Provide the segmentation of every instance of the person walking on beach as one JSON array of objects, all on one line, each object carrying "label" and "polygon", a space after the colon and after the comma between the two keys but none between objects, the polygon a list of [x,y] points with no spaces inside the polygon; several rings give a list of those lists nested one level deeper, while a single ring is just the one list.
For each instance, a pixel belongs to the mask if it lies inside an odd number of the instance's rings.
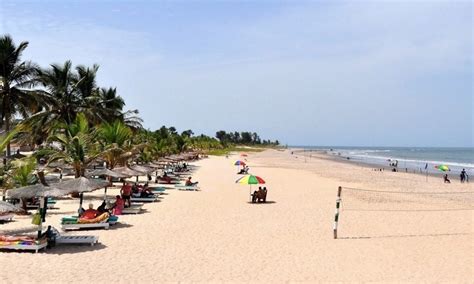
[{"label": "person walking on beach", "polygon": [[466,179],[466,172],[464,168],[461,172],[460,177],[460,179],[461,183],[464,183]]},{"label": "person walking on beach", "polygon": [[123,200],[127,202],[129,208],[131,205],[131,198],[132,188],[129,183],[124,182],[120,192]]}]

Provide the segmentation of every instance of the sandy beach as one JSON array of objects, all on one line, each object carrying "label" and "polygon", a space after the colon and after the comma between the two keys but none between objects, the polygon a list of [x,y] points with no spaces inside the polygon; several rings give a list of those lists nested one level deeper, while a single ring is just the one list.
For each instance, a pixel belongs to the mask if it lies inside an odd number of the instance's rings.
[{"label": "sandy beach", "polygon": [[[78,231],[70,234],[97,235],[100,243],[94,246],[61,246],[39,253],[0,252],[0,283],[57,282],[83,283],[94,282],[289,282],[450,282],[469,283],[474,279],[474,250],[473,246],[474,220],[474,184],[460,184],[457,180],[448,185],[438,178],[406,173],[376,172],[366,167],[333,161],[314,155],[305,162],[302,156],[291,155],[289,151],[268,150],[258,153],[249,153],[248,160],[250,172],[265,179],[268,190],[267,204],[249,204],[249,186],[234,184],[238,176],[233,162],[239,156],[223,157],[212,156],[194,163],[200,167],[192,177],[199,182],[201,190],[196,192],[169,190],[160,197],[160,202],[144,205],[144,214],[120,216],[120,223],[108,230]],[[49,211],[46,222],[58,228],[61,216],[75,214],[78,204],[78,199],[58,200],[57,209]],[[341,213],[337,240],[332,239],[336,195],[338,186],[343,186]],[[33,228],[30,217],[16,216],[13,222],[0,225],[0,230],[4,231]],[[85,195],[85,205],[89,202],[99,205],[104,190]],[[348,188],[401,192],[396,194],[353,190]],[[110,198],[117,194],[118,189],[108,191]],[[435,194],[442,192],[469,192],[456,194]],[[407,192],[430,192],[423,195]]]}]

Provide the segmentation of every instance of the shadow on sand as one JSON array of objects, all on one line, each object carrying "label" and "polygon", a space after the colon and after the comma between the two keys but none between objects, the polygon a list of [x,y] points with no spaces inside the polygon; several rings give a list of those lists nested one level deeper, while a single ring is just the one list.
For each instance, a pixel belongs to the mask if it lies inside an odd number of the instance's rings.
[{"label": "shadow on sand", "polygon": [[275,201],[267,201],[264,203],[262,202],[258,203],[254,203],[250,201],[248,201],[247,204],[256,205],[263,205],[274,204],[278,203]]},{"label": "shadow on sand", "polygon": [[109,230],[114,230],[118,229],[127,228],[133,227],[133,225],[127,223],[123,223],[119,222],[109,227]]},{"label": "shadow on sand", "polygon": [[61,255],[68,254],[72,254],[88,252],[101,250],[107,248],[107,246],[103,244],[99,242],[99,243],[92,245],[94,246],[88,245],[66,245],[68,244],[61,245],[57,245],[51,248],[46,249],[46,253],[50,254]]}]

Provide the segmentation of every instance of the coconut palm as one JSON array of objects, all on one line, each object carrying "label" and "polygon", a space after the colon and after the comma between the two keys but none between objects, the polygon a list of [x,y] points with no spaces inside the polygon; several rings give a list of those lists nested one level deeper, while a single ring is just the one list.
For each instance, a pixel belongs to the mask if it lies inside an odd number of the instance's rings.
[{"label": "coconut palm", "polygon": [[[39,92],[29,89],[37,69],[35,65],[29,61],[21,61],[22,54],[28,45],[28,42],[22,42],[17,46],[9,35],[0,37],[0,113],[1,117],[0,124],[5,127],[7,134],[11,129],[12,118],[16,115],[20,115],[25,117],[34,112],[38,111],[40,108]],[[10,144],[8,143],[6,147],[6,153],[8,157],[11,153]]]},{"label": "coconut palm", "polygon": [[49,148],[39,151],[39,155],[45,155],[48,159],[48,163],[60,160],[72,165],[75,171],[75,177],[79,177],[84,176],[86,167],[97,158],[100,153],[98,150],[97,144],[95,143],[96,135],[95,131],[91,130],[88,122],[84,114],[79,113],[73,122],[66,124],[62,123],[57,125],[55,129],[49,137],[48,140],[51,146]]},{"label": "coconut palm", "polygon": [[99,126],[98,131],[98,138],[100,145],[101,155],[107,163],[109,169],[112,169],[119,164],[124,165],[127,159],[131,157],[135,150],[132,144],[132,140],[133,136],[132,130],[128,127],[122,122],[118,120],[112,123],[105,123]]}]

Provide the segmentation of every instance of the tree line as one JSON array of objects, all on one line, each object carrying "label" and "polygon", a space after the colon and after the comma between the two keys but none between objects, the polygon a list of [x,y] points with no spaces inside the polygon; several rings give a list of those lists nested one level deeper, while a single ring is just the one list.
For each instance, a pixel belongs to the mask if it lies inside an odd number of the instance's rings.
[{"label": "tree line", "polygon": [[225,130],[221,130],[216,132],[216,137],[221,143],[228,144],[228,143],[248,145],[266,145],[279,146],[279,141],[277,140],[273,141],[269,140],[261,139],[259,135],[255,132],[238,132],[236,131],[227,133]]},{"label": "tree line", "polygon": [[[39,160],[45,160],[51,163],[57,161],[70,165],[74,170],[76,177],[83,176],[87,167],[99,161],[105,161],[109,169],[131,163],[146,163],[167,155],[188,151],[196,151],[207,152],[214,149],[224,149],[234,144],[257,145],[276,145],[278,141],[261,140],[257,133],[218,131],[216,138],[203,135],[195,135],[192,130],[185,130],[179,133],[176,128],[164,126],[156,130],[144,130],[138,110],[125,110],[126,103],[115,87],[99,86],[96,79],[99,69],[98,65],[87,66],[81,65],[74,66],[71,61],[42,67],[31,61],[22,60],[22,55],[28,46],[28,42],[22,42],[17,45],[9,35],[0,36],[0,127],[4,130],[4,134],[0,139],[0,151],[5,153],[4,163],[0,167],[0,186],[7,188],[22,186],[34,183],[32,172]],[[35,151],[33,156],[14,161],[11,146],[12,140],[16,145],[27,146]]]}]

